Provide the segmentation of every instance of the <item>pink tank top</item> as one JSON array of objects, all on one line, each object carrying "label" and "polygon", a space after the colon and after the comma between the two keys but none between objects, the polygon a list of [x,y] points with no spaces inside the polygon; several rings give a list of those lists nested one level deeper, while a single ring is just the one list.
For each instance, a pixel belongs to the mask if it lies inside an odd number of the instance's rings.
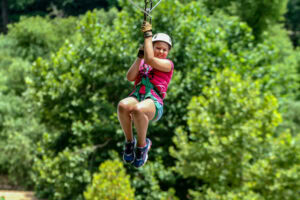
[{"label": "pink tank top", "polygon": [[[139,74],[136,80],[135,81],[135,85],[139,84],[141,81],[142,77],[147,76],[149,76],[148,77],[150,81],[159,93],[159,94],[162,98],[162,100],[165,98],[168,87],[169,84],[173,74],[174,69],[174,65],[172,61],[170,60],[169,60],[171,64],[172,68],[170,72],[163,72],[151,67],[150,65],[144,64],[144,59],[143,59],[139,67]],[[139,92],[141,93],[145,93],[145,87],[141,87]]]}]

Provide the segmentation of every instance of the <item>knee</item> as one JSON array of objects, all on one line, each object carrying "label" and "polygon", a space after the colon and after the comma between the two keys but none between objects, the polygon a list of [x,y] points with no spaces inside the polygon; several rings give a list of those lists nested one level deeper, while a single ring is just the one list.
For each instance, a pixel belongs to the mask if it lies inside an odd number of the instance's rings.
[{"label": "knee", "polygon": [[144,113],[142,108],[138,105],[137,105],[135,106],[134,106],[131,112],[133,117],[134,118],[142,116],[146,116],[145,113]]},{"label": "knee", "polygon": [[121,113],[130,112],[130,106],[129,105],[122,101],[120,101],[118,105],[118,112]]}]

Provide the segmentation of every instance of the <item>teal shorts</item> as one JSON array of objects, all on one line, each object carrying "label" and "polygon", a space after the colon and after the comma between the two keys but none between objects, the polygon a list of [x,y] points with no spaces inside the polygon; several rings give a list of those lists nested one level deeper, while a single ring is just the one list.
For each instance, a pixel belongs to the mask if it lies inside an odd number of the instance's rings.
[{"label": "teal shorts", "polygon": [[[140,102],[146,99],[152,99],[154,102],[156,109],[155,116],[152,121],[157,121],[162,117],[163,113],[163,105],[150,93],[152,92],[149,92],[145,94],[141,94],[137,91],[139,90],[136,90],[129,96],[137,98],[138,101]],[[157,94],[154,90],[151,91],[153,91]]]}]

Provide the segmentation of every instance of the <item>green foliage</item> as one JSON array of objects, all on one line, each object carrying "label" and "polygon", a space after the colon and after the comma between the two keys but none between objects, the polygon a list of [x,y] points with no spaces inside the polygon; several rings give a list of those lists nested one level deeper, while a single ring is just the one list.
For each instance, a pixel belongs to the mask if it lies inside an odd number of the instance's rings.
[{"label": "green foliage", "polygon": [[[129,198],[133,199],[133,189],[137,200],[149,199],[156,200],[186,198],[186,190],[190,189],[191,199],[296,199],[299,186],[299,126],[298,102],[292,99],[299,97],[299,56],[293,49],[286,32],[276,23],[284,12],[286,1],[247,1],[242,3],[237,1],[196,1],[163,0],[153,13],[153,32],[166,32],[172,36],[174,46],[169,57],[175,64],[175,72],[165,102],[164,116],[161,121],[150,126],[148,136],[152,139],[154,146],[146,166],[137,170],[127,167],[132,178],[130,182],[120,161],[105,161],[109,156],[110,150],[122,151],[123,134],[116,116],[117,102],[131,93],[132,85],[125,80],[126,71],[135,58],[138,45],[142,40],[140,29],[143,14],[126,1],[120,0],[121,12],[115,9],[87,12],[78,23],[76,18],[59,18],[53,19],[37,17],[22,18],[20,22],[10,25],[8,36],[0,35],[0,172],[8,174],[13,183],[31,186],[34,182],[38,196],[50,199],[83,199],[85,189],[87,198],[94,199],[108,192],[98,192],[107,189],[130,194]],[[66,0],[62,1],[54,0],[54,4],[65,13],[80,13],[86,8],[83,1]],[[175,142],[177,149],[172,150],[172,155],[178,160],[173,172],[174,159],[167,151],[172,144],[171,138],[177,128]],[[277,111],[277,101],[274,96],[278,97],[284,122],[274,133],[281,119]],[[111,0],[99,5],[116,5],[118,1]],[[110,182],[112,171],[119,175]],[[24,0],[20,2],[19,9],[26,8]],[[259,44],[254,35],[265,39]],[[121,192],[115,181],[125,187]],[[91,174],[96,171],[95,178],[91,184]],[[30,168],[35,160],[34,171]],[[100,173],[96,170],[101,162]],[[32,60],[34,65],[28,70]],[[292,132],[282,131],[289,128]],[[222,11],[213,9],[222,7]],[[139,1],[141,8],[144,1]]]},{"label": "green foliage", "polygon": [[1,55],[0,53],[1,58],[0,63],[2,63],[5,58],[5,57],[9,56],[11,51],[12,51],[14,50],[9,47],[13,45],[13,40],[7,37],[5,36],[7,35],[0,34],[0,47]]},{"label": "green foliage", "polygon": [[245,172],[245,177],[246,187],[250,190],[255,191],[260,194],[266,199],[271,200],[286,200],[295,199],[299,198],[300,179],[300,172],[299,174],[300,166],[300,156],[299,152],[300,148],[300,135],[293,137],[289,132],[283,132],[278,138],[274,138],[269,141],[268,154],[267,158],[260,158],[257,162],[253,164],[249,170]]},{"label": "green foliage", "polygon": [[[296,51],[297,65],[297,73],[299,76],[300,72],[300,48],[297,48]],[[297,84],[298,82],[298,90],[296,94],[296,99],[299,100],[300,100],[300,80],[299,80],[300,78],[299,78]]]},{"label": "green foliage", "polygon": [[177,129],[177,137],[174,138],[174,142],[179,151],[171,150],[172,155],[179,160],[176,165],[179,172],[186,177],[193,176],[200,178],[211,185],[212,188],[216,187],[220,184],[225,186],[230,185],[234,187],[240,186],[240,182],[243,177],[243,168],[247,167],[247,163],[251,160],[256,159],[263,151],[265,140],[273,133],[274,129],[280,121],[280,117],[277,111],[277,102],[273,95],[264,95],[263,99],[260,98],[259,84],[250,80],[242,81],[240,77],[227,69],[217,75],[216,79],[212,80],[210,87],[206,87],[203,92],[203,96],[194,97],[189,106],[188,124],[191,134],[188,136],[181,128]]},{"label": "green foliage", "polygon": [[32,111],[29,104],[21,97],[13,95],[4,95],[0,93],[0,172],[8,175],[10,180],[11,184],[28,187],[32,187],[33,182],[30,176],[33,161],[36,155],[35,151],[37,142],[45,129],[43,125],[42,126]]},{"label": "green foliage", "polygon": [[[90,10],[97,8],[103,8],[107,9],[118,5],[117,0],[88,0],[90,1],[82,0],[49,0],[45,1],[37,0],[5,0],[7,3],[7,8],[3,7],[8,15],[7,17],[9,23],[14,23],[19,21],[22,16],[28,16],[26,17],[35,16],[44,16],[42,17],[48,16],[55,17],[60,16],[58,17],[65,16],[63,17],[72,16],[78,16]],[[5,15],[1,15],[0,18],[7,18],[3,16]],[[0,22],[0,26],[3,23],[3,19]],[[4,26],[2,31],[6,30]],[[2,26],[0,30],[1,31]]]},{"label": "green foliage", "polygon": [[34,0],[8,0],[7,3],[8,1],[8,5],[9,9],[19,10],[23,10],[28,6],[34,3],[36,1]]},{"label": "green foliage", "polygon": [[266,200],[262,196],[252,191],[231,191],[224,194],[220,194],[210,189],[208,189],[205,194],[200,194],[202,193],[192,191],[191,193],[195,200],[196,199],[215,200]]},{"label": "green foliage", "polygon": [[300,133],[300,101],[289,100],[289,101],[284,102],[284,104],[281,109],[283,121],[278,128],[277,132],[279,134],[284,131],[288,129],[290,130],[291,134],[296,135]]},{"label": "green foliage", "polygon": [[8,36],[12,38],[15,42],[15,52],[14,56],[19,56],[23,58],[31,61],[35,60],[38,56],[44,56],[49,53],[49,49],[54,48],[56,37],[51,25],[48,21],[40,17],[33,18],[21,18],[21,21],[19,23],[8,26],[9,30]]},{"label": "green foliage", "polygon": [[167,185],[173,185],[176,180],[172,171],[164,166],[161,159],[157,158],[154,162],[149,162],[143,167],[138,169],[132,181],[132,185],[136,190],[136,200],[166,200],[164,199],[173,200],[177,200],[179,199],[175,196],[175,192],[174,188],[170,188],[166,191],[162,190],[160,183],[164,183]]},{"label": "green foliage", "polygon": [[299,70],[298,71],[300,61],[299,56],[299,52],[295,51],[291,42],[288,36],[288,32],[284,29],[283,29],[281,25],[275,25],[264,33],[265,40],[264,38],[265,43],[269,46],[275,46],[274,50],[276,53],[276,58],[277,62],[275,62],[270,70],[275,71],[276,69],[276,73],[271,73],[270,79],[273,81],[268,84],[274,86],[277,82],[285,85],[286,84],[290,86],[284,90],[280,91],[280,87],[278,87],[274,90],[273,90],[275,94],[281,94],[275,96],[293,99],[296,97],[298,92],[300,88],[299,82],[300,78],[298,74]]},{"label": "green foliage", "polygon": [[[216,167],[218,172],[213,174],[215,179],[221,178],[223,182],[233,183],[238,186],[239,171],[250,158],[245,157],[241,165],[240,156],[234,157],[233,162],[237,164],[237,169],[232,169],[226,162],[230,155],[234,155],[245,148],[246,156],[250,155],[255,156],[264,149],[264,137],[269,134],[273,134],[274,128],[280,120],[276,111],[277,101],[269,92],[273,92],[278,98],[294,92],[294,79],[287,78],[294,71],[288,72],[281,64],[285,62],[278,46],[273,46],[270,41],[256,44],[253,34],[250,28],[236,17],[231,17],[220,12],[208,17],[208,12],[199,1],[188,1],[184,2],[167,0],[161,3],[153,13],[153,32],[165,32],[170,34],[174,42],[174,46],[169,57],[175,64],[175,72],[165,101],[164,118],[159,122],[151,125],[148,135],[156,146],[150,153],[149,161],[161,156],[163,160],[161,164],[166,172],[175,161],[167,152],[172,143],[171,138],[176,128],[187,123],[187,107],[192,97],[201,95],[204,88],[210,85],[217,72],[225,68],[229,69],[242,77],[235,80],[240,82],[244,79],[260,80],[261,85],[251,82],[249,89],[253,89],[253,93],[248,92],[248,83],[243,83],[238,88],[243,91],[235,96],[230,105],[223,97],[223,109],[237,109],[234,114],[241,115],[240,111],[249,115],[244,121],[237,121],[231,116],[228,122],[241,124],[248,128],[233,127],[237,135],[231,135],[231,129],[225,126],[227,137],[238,146],[237,150],[228,152],[227,157],[223,158],[219,152],[218,162],[224,164],[227,168]],[[112,9],[107,12],[102,10],[86,13],[79,22],[74,41],[66,41],[62,47],[48,59],[38,58],[32,66],[30,76],[25,80],[29,87],[26,94],[36,105],[42,120],[55,135],[41,147],[41,151],[46,152],[48,160],[54,159],[68,148],[79,148],[83,145],[94,145],[105,144],[102,150],[98,152],[90,172],[92,173],[98,164],[104,162],[109,156],[107,152],[113,149],[120,153],[124,136],[117,120],[116,107],[119,101],[130,93],[132,85],[126,81],[125,75],[130,65],[135,59],[138,45],[142,40],[140,29],[142,13],[136,11],[128,1],[119,1],[122,11]],[[146,166],[145,170],[149,170],[144,181],[133,181],[133,187],[142,193],[156,199],[164,198],[168,195],[172,195],[172,188],[178,175],[172,180],[167,176],[158,177],[158,173],[151,172]],[[254,141],[244,148],[241,138],[245,138]],[[179,186],[175,190],[177,196],[187,189]],[[241,107],[245,105],[251,110],[244,111],[236,106],[237,101]],[[244,99],[245,94],[253,95],[254,99]],[[256,145],[260,146],[249,153],[249,148]],[[49,186],[40,184],[39,191]],[[130,171],[134,176],[141,172],[135,171]],[[211,170],[218,165],[211,163]],[[136,198],[145,198],[137,193]],[[50,193],[45,193],[44,198],[48,195],[52,198]],[[257,124],[254,119],[263,121]],[[221,121],[221,110],[218,116]],[[258,95],[265,96],[261,100]],[[215,145],[216,149],[224,149]],[[41,164],[49,161],[41,160]],[[261,135],[256,139],[256,133]],[[222,122],[218,128],[222,129]],[[188,172],[193,174],[193,169]],[[57,188],[53,188],[53,194]],[[223,176],[217,177],[218,173]],[[162,191],[156,193],[152,191]]]},{"label": "green foliage", "polygon": [[[201,2],[192,1],[184,5],[175,1],[163,3],[158,7],[155,13],[153,23],[156,31],[170,32],[174,41],[174,47],[171,52],[170,58],[174,61],[176,70],[169,90],[165,105],[166,111],[163,120],[170,127],[174,128],[178,125],[184,125],[187,111],[186,108],[192,96],[201,94],[203,87],[208,86],[210,81],[215,75],[216,71],[227,67],[244,77],[250,76],[254,79],[258,79],[262,81],[261,92],[272,91],[276,97],[280,97],[293,94],[296,88],[295,79],[295,68],[293,64],[290,70],[286,69],[288,58],[281,53],[290,54],[286,50],[282,50],[280,45],[275,45],[268,41],[257,44],[250,28],[236,17],[231,17],[220,12],[216,12],[208,18],[206,8],[201,6]],[[163,17],[155,16],[155,14],[164,13]],[[171,10],[170,5],[177,5]],[[289,61],[290,65],[295,62]]]},{"label": "green foliage", "polygon": [[[36,158],[33,168],[35,172],[33,175],[33,179],[35,183],[35,188],[37,196],[42,198],[46,197],[50,200],[67,200],[71,199],[78,200],[83,200],[83,196],[82,192],[85,188],[87,184],[91,182],[91,177],[90,173],[88,169],[88,157],[93,150],[93,148],[86,147],[82,149],[74,148],[74,150],[66,149],[55,156],[50,152],[45,153],[42,148],[40,148],[41,158]],[[52,154],[52,156],[48,156],[47,154]]]},{"label": "green foliage", "polygon": [[[119,79],[125,72],[126,68],[122,66],[127,62],[130,57],[128,52],[123,49],[123,55],[118,54],[119,51],[115,43],[121,36],[116,31],[111,37],[112,27],[108,26],[116,14],[116,10],[111,10],[109,14],[104,16],[104,11],[89,13],[83,18],[80,27],[81,35],[78,36],[78,43],[74,44],[68,42],[49,61],[38,59],[33,66],[33,77],[26,82],[32,87],[29,92],[40,106],[43,119],[49,127],[54,127],[62,132],[66,143],[62,144],[63,148],[69,144],[78,145],[95,142],[97,144],[106,142],[110,138],[123,137],[122,133],[118,136],[114,135],[118,123],[115,111],[115,107],[120,95],[124,95],[129,93],[129,85],[124,79]],[[125,29],[126,24],[117,26],[117,29]],[[129,41],[125,37],[123,42]]]},{"label": "green foliage", "polygon": [[[277,69],[282,69],[277,71],[283,75],[275,74],[271,77],[272,84],[276,84],[276,82],[285,83],[289,82],[290,88],[294,88],[290,92],[280,91],[281,95],[280,106],[280,112],[283,118],[283,122],[279,126],[276,131],[278,135],[279,134],[289,128],[291,132],[294,136],[299,133],[298,104],[297,100],[299,95],[300,88],[299,71],[300,73],[299,66],[300,61],[299,56],[299,51],[293,49],[292,45],[288,37],[287,31],[284,30],[281,26],[277,25],[272,27],[269,31],[265,33],[265,42],[276,47],[278,55],[278,60],[282,61],[272,66]],[[281,76],[284,78],[279,79],[277,78]],[[287,70],[290,73],[286,73]]]},{"label": "green foliage", "polygon": [[[51,126],[57,127],[65,131],[70,132],[73,123],[80,121],[84,118],[86,122],[95,126],[101,122],[104,132],[114,132],[116,126],[118,126],[114,109],[121,97],[125,97],[130,91],[130,86],[125,80],[126,66],[133,61],[138,43],[134,38],[139,38],[140,34],[136,29],[138,24],[133,20],[143,15],[134,11],[132,7],[125,3],[119,2],[124,8],[119,14],[114,10],[89,13],[83,18],[80,24],[80,35],[76,36],[77,43],[67,42],[50,61],[37,60],[33,68],[33,77],[28,82],[31,86],[31,92],[39,105],[44,105],[41,109],[44,120]],[[215,76],[216,71],[227,66],[240,74],[263,80],[263,91],[274,91],[279,97],[281,93],[293,91],[290,78],[282,83],[287,74],[285,69],[279,68],[274,64],[282,61],[278,58],[279,50],[266,43],[255,46],[254,39],[248,26],[237,19],[223,14],[217,14],[211,19],[204,15],[207,10],[200,8],[201,4],[195,1],[183,5],[178,1],[163,1],[153,16],[157,31],[171,32],[175,42],[170,57],[175,63],[176,72],[170,88],[168,103],[166,105],[166,112],[163,120],[164,124],[168,124],[168,128],[174,129],[178,125],[185,124],[186,107],[192,96],[200,94],[204,86],[208,85],[211,78]],[[93,127],[93,131],[99,132],[100,127]],[[278,81],[274,82],[270,77],[278,77]],[[163,17],[158,17],[159,13],[163,13]]]},{"label": "green foliage", "polygon": [[14,58],[7,56],[3,56],[3,58],[0,63],[0,91],[4,94],[13,94],[19,96],[21,96],[23,92],[27,89],[25,82],[26,71],[30,66],[29,62],[19,58]]},{"label": "green foliage", "polygon": [[33,183],[32,179],[30,177],[31,169],[35,155],[36,144],[45,129],[43,125],[42,125],[33,111],[32,106],[22,95],[27,88],[25,83],[26,69],[29,68],[29,62],[21,59],[22,58],[14,58],[9,55],[13,50],[9,48],[12,42],[11,40],[4,36],[0,36],[0,115],[0,173],[8,175],[10,184],[26,187],[32,187]]},{"label": "green foliage", "polygon": [[300,26],[299,22],[300,16],[300,1],[298,0],[290,0],[288,1],[287,10],[288,10],[285,16],[286,18],[285,23],[288,30],[290,30],[291,38],[293,42],[294,46],[299,46],[300,42]]},{"label": "green foliage", "polygon": [[118,5],[118,0],[106,0],[108,3],[109,7],[117,7]]},{"label": "green foliage", "polygon": [[215,199],[226,200],[230,199],[257,200],[284,200],[297,199],[300,195],[294,191],[298,191],[300,185],[299,176],[299,165],[300,161],[299,150],[299,136],[293,137],[288,133],[284,133],[279,137],[270,139],[268,148],[268,156],[259,159],[252,165],[243,171],[245,175],[240,188],[231,189],[223,193],[218,190],[207,189],[205,192],[191,191],[191,195],[196,199],[214,200]]},{"label": "green foliage", "polygon": [[254,35],[259,39],[262,39],[262,33],[270,27],[274,25],[283,20],[283,15],[285,14],[288,0],[273,0],[269,1],[253,0],[240,1],[236,0],[225,1],[219,0],[211,1],[207,0],[203,0],[204,3],[208,8],[211,12],[213,12],[218,9],[221,9],[230,15],[239,16],[241,20],[247,23],[253,30]]},{"label": "green foliage", "polygon": [[260,93],[258,83],[249,79],[243,80],[237,75],[226,68],[222,73],[217,74],[216,79],[212,80],[210,87],[204,88],[203,95],[192,99],[189,105],[188,125],[190,133],[184,132],[182,128],[178,128],[174,140],[176,147],[170,149],[171,154],[177,159],[176,170],[185,177],[195,177],[205,182],[204,186],[190,191],[191,195],[196,199],[269,199],[295,199],[298,194],[294,192],[299,185],[299,137],[293,137],[287,133],[282,133],[277,139],[274,134],[280,120],[280,116],[277,111],[277,102],[274,96]]},{"label": "green foliage", "polygon": [[73,34],[76,27],[76,22],[75,18],[62,19],[56,18],[58,19],[51,20],[46,18],[38,17],[22,17],[19,23],[11,24],[8,27],[8,33],[7,37],[12,39],[14,42],[10,48],[14,49],[11,56],[21,57],[26,60],[33,61],[38,57],[42,57],[47,58],[51,52],[56,51],[63,43],[66,38],[70,38]]},{"label": "green foliage", "polygon": [[[288,37],[287,31],[278,25],[273,27],[267,32],[265,34],[266,39],[264,40],[270,45],[274,45],[278,49],[277,51],[279,63],[273,65],[273,67],[277,69],[282,69],[278,71],[277,75],[275,74],[271,77],[272,83],[270,84],[276,84],[276,82],[286,84],[288,81],[290,86],[289,92],[283,91],[280,92],[282,97],[280,102],[280,112],[283,118],[283,123],[279,125],[277,132],[279,134],[286,129],[290,129],[291,133],[295,135],[299,133],[299,127],[298,110],[299,112],[298,103],[300,91],[300,75],[299,77],[300,69],[300,57],[299,50],[294,50],[292,46],[291,42]],[[278,87],[277,92],[281,89]],[[283,77],[279,79],[279,77]]]},{"label": "green foliage", "polygon": [[0,41],[0,47],[1,51],[0,60],[0,81],[1,103],[1,118],[0,127],[1,141],[3,148],[1,148],[1,160],[0,164],[1,172],[9,175],[10,180],[12,184],[16,184],[28,187],[34,185],[30,176],[33,161],[36,155],[36,144],[45,130],[44,126],[40,124],[40,121],[34,113],[34,106],[25,99],[22,94],[27,88],[25,81],[30,65],[30,61],[39,56],[47,57],[50,52],[56,50],[61,44],[62,40],[60,36],[64,39],[73,32],[76,18],[50,20],[38,17],[34,18],[23,18],[20,23],[10,26],[10,30],[7,36],[1,36]]},{"label": "green foliage", "polygon": [[134,200],[134,189],[131,188],[129,176],[127,175],[124,167],[121,161],[117,160],[111,161],[113,160],[107,160],[99,166],[99,172],[94,174],[92,184],[88,186],[86,192],[84,192],[84,196],[86,200]]}]

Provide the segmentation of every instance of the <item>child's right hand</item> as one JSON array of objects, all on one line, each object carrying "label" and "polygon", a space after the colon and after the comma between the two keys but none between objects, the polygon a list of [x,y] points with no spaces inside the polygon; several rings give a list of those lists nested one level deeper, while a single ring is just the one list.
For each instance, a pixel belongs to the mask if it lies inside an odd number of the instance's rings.
[{"label": "child's right hand", "polygon": [[138,55],[138,57],[142,59],[143,57],[144,59],[144,46],[142,43],[139,48]]}]

